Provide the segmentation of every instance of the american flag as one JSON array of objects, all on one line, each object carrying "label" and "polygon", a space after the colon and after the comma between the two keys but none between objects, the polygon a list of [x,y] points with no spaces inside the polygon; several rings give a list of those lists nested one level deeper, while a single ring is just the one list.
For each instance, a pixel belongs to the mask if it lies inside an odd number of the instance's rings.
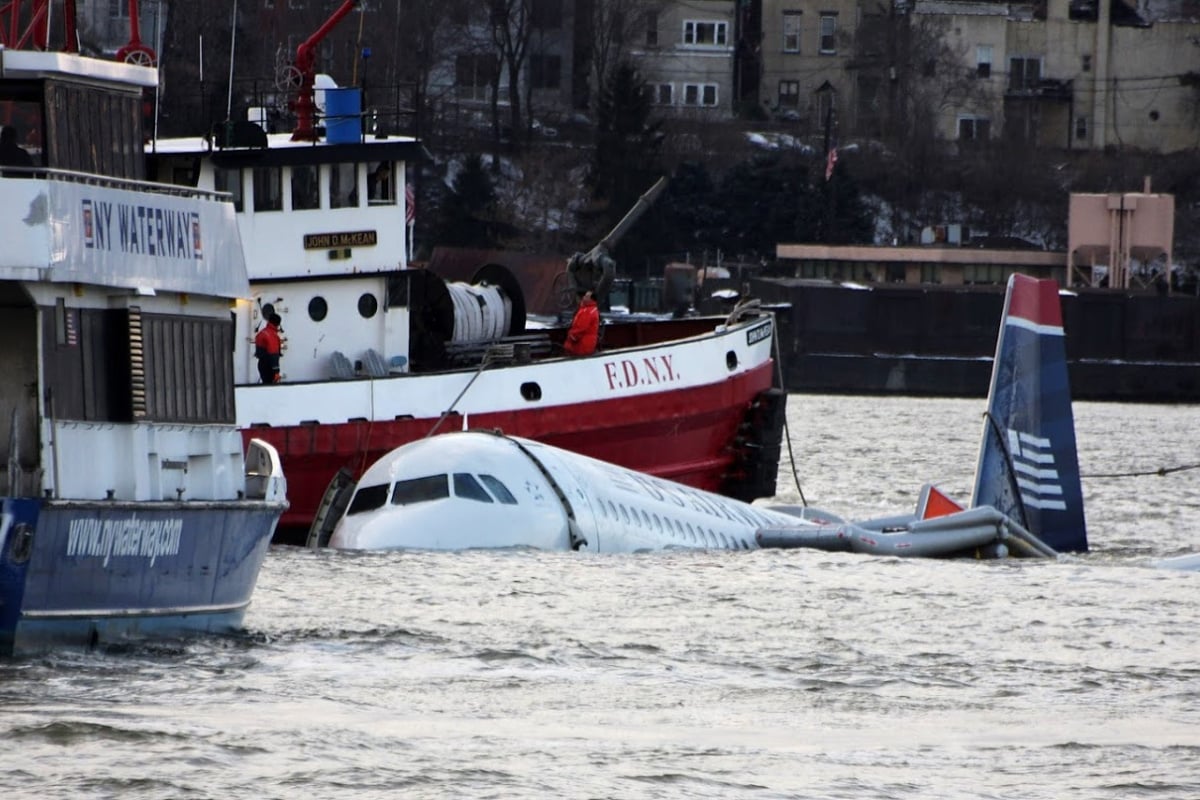
[{"label": "american flag", "polygon": [[828,151],[825,170],[825,180],[828,181],[831,179],[838,157],[837,152],[837,146],[835,142],[830,147]]},{"label": "american flag", "polygon": [[406,180],[405,192],[406,222],[407,225],[412,225],[415,220],[415,193],[412,184]]}]

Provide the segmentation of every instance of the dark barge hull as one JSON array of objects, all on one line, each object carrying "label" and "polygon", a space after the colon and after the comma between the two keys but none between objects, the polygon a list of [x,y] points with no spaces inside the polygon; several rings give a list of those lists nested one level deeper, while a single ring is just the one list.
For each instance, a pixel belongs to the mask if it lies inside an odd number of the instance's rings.
[{"label": "dark barge hull", "polygon": [[[791,279],[753,279],[750,291],[767,302],[790,305],[790,312],[779,312],[785,387],[790,392],[986,397],[996,334],[1003,303],[1003,287],[879,284],[857,287]],[[1190,295],[1090,289],[1064,293],[1062,299],[1071,390],[1075,400],[1200,403],[1200,298]]]}]

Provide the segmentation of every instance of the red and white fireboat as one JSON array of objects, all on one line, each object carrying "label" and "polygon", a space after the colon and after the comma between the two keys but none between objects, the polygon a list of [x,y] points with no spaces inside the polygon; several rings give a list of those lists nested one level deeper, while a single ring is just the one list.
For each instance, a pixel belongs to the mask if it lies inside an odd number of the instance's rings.
[{"label": "red and white fireboat", "polygon": [[[777,384],[774,316],[746,301],[727,316],[667,318],[605,316],[598,353],[570,358],[562,350],[566,325],[531,329],[520,284],[508,268],[482,263],[471,282],[447,282],[429,270],[408,268],[411,218],[404,163],[419,156],[419,143],[410,137],[363,134],[358,89],[315,89],[317,122],[296,133],[269,133],[249,121],[219,127],[208,137],[160,140],[147,147],[152,178],[233,193],[253,298],[235,306],[236,348],[230,361],[236,383],[237,421],[246,438],[259,438],[277,448],[288,478],[290,507],[281,520],[276,542],[301,543],[340,500],[329,488],[357,480],[364,469],[397,447],[439,431],[493,428],[745,501],[774,495],[786,398]],[[272,313],[281,315],[284,344],[280,383],[259,384],[252,340]],[[604,255],[612,234],[590,255]]]}]

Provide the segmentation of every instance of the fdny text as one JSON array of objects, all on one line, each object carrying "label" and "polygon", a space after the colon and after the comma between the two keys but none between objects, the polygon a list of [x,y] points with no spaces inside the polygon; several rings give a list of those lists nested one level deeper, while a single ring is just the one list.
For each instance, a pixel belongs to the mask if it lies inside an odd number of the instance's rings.
[{"label": "fdny text", "polygon": [[640,386],[652,386],[680,381],[680,375],[676,372],[670,355],[646,357],[640,360],[626,359],[604,362],[604,368],[610,390],[624,389]]}]

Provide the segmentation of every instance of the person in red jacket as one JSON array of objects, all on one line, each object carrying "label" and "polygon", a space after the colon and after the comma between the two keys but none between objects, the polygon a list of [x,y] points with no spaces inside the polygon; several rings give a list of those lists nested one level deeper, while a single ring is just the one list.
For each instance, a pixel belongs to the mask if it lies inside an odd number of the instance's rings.
[{"label": "person in red jacket", "polygon": [[277,383],[281,381],[280,367],[281,349],[281,341],[279,333],[281,322],[280,316],[273,312],[268,315],[268,323],[257,334],[255,338],[255,354],[258,361],[258,369],[262,383],[267,384]]},{"label": "person in red jacket", "polygon": [[599,331],[599,310],[590,290],[581,295],[578,307],[564,343],[564,348],[568,354],[579,356],[590,355],[596,350]]}]

